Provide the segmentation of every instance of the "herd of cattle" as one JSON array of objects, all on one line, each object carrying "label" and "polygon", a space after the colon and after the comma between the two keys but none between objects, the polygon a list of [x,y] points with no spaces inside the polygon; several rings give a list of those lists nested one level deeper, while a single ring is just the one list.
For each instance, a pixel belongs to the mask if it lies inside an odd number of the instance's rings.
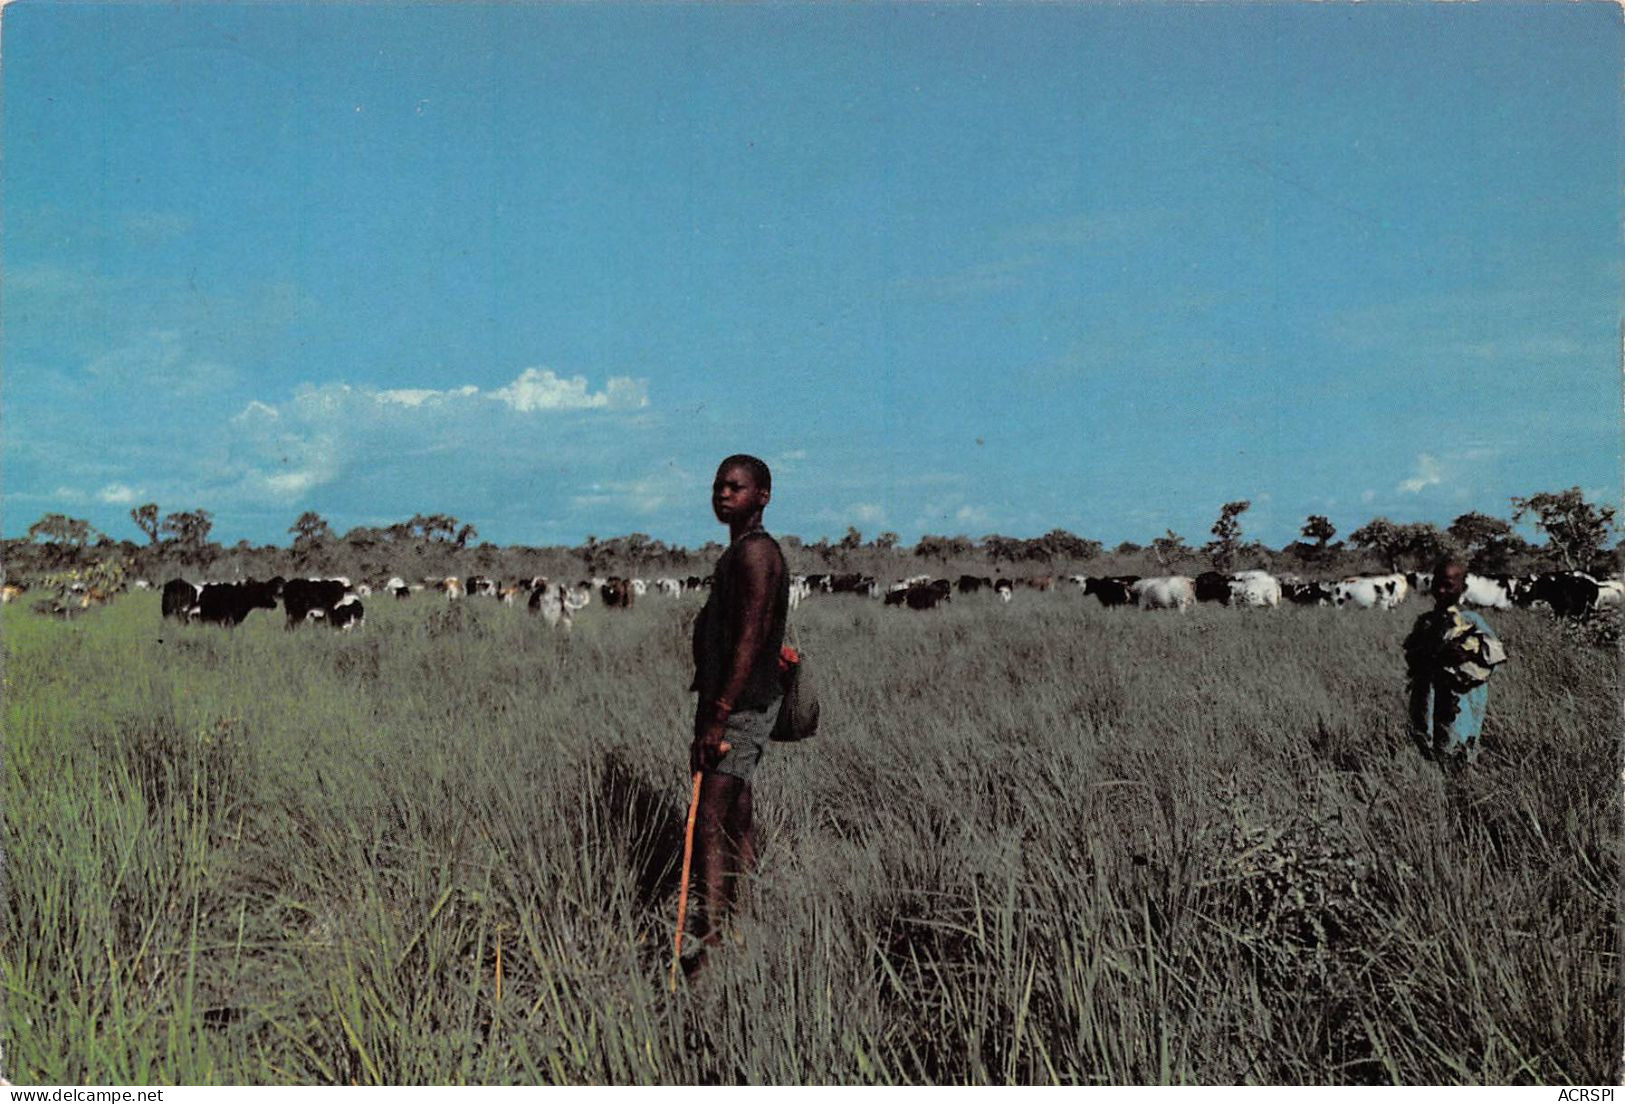
[{"label": "herd of cattle", "polygon": [[[471,596],[490,596],[510,606],[521,603],[550,627],[570,628],[575,613],[589,604],[595,590],[610,608],[627,608],[649,588],[644,579],[597,578],[572,585],[536,577],[504,584],[482,576],[429,578],[412,584],[396,575],[382,581],[353,583],[348,577],[288,579],[278,576],[271,579],[195,584],[180,578],[165,582],[161,592],[161,613],[166,620],[233,626],[241,624],[254,609],[275,610],[280,601],[288,629],[313,622],[348,631],[365,623],[365,599],[377,594],[399,601],[428,590],[453,601]],[[702,579],[662,580],[655,582],[661,593],[681,594],[685,588],[702,585]],[[151,585],[138,580],[137,589]]]},{"label": "herd of cattle", "polygon": [[[1413,594],[1427,594],[1432,575],[1417,572],[1347,577],[1333,581],[1309,581],[1289,573],[1278,576],[1261,569],[1226,573],[1211,571],[1194,576],[1064,576],[1061,580],[1098,599],[1103,606],[1187,610],[1202,602],[1270,609],[1283,603],[1357,609],[1394,609]],[[1522,575],[1467,575],[1466,604],[1497,609],[1543,605],[1562,616],[1575,617],[1625,604],[1625,580],[1597,578],[1583,572],[1565,571]],[[986,591],[1009,603],[1019,587],[1051,592],[1058,582],[1052,575],[1009,580],[964,574],[955,582],[920,575],[882,588],[872,577],[848,574],[798,576],[792,585],[792,603],[815,593],[860,593],[913,609],[928,609],[950,599],[955,591],[963,595]]]},{"label": "herd of cattle", "polygon": [[[1208,571],[1195,576],[1037,576],[1013,579],[963,574],[955,582],[920,574],[884,586],[872,576],[858,573],[794,575],[789,588],[792,609],[814,595],[850,594],[913,610],[930,610],[958,595],[986,594],[1009,603],[1020,589],[1049,593],[1059,586],[1094,595],[1103,606],[1187,610],[1200,603],[1269,608],[1285,603],[1353,609],[1394,609],[1414,594],[1426,595],[1432,580],[1425,572],[1344,577],[1334,581],[1310,581],[1294,575],[1247,570],[1230,573]],[[710,587],[710,578],[656,578],[597,577],[570,584],[537,576],[504,582],[478,575],[467,577],[432,577],[410,584],[398,576],[353,583],[346,577],[255,580],[195,583],[172,578],[162,588],[162,616],[168,620],[230,626],[241,624],[253,610],[283,608],[288,629],[316,621],[336,629],[353,629],[365,623],[364,600],[377,595],[400,601],[426,591],[450,601],[483,596],[511,605],[522,604],[550,627],[570,629],[575,614],[597,596],[607,608],[626,609],[646,595],[675,598]],[[1495,609],[1544,606],[1561,616],[1576,617],[1625,604],[1625,582],[1573,571],[1519,575],[1467,575],[1466,604]],[[3,598],[10,603],[27,588],[8,583]],[[112,596],[97,592],[83,596],[84,608]],[[149,589],[152,584],[138,579],[135,589]]]}]

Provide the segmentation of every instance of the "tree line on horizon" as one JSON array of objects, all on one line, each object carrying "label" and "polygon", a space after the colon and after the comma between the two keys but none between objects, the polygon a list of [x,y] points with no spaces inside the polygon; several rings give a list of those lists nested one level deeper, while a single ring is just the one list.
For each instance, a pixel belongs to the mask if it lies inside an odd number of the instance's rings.
[{"label": "tree line on horizon", "polygon": [[[1260,566],[1322,573],[1427,567],[1444,555],[1460,556],[1475,571],[1492,574],[1552,568],[1610,573],[1620,568],[1621,546],[1608,547],[1615,533],[1615,508],[1588,502],[1579,487],[1512,498],[1509,517],[1466,512],[1442,529],[1430,522],[1399,523],[1379,515],[1337,541],[1338,529],[1325,515],[1309,514],[1295,539],[1276,549],[1246,538],[1241,521],[1252,502],[1240,499],[1223,504],[1204,544],[1192,544],[1171,528],[1144,544],[1126,540],[1113,546],[1057,528],[1035,538],[925,534],[909,547],[891,530],[867,539],[852,525],[841,538],[806,541],[790,533],[778,536],[795,571],[882,571],[888,567],[950,570],[981,564],[993,572],[1036,573],[1102,562],[1112,569],[1175,572]],[[0,553],[8,579],[115,565],[132,577],[206,573],[268,576],[327,572],[373,576],[420,573],[512,575],[541,574],[674,573],[708,569],[723,547],[714,540],[691,550],[639,532],[603,539],[590,535],[576,547],[477,544],[477,527],[448,514],[419,514],[387,526],[357,526],[339,535],[319,513],[305,510],[290,526],[287,547],[241,541],[229,546],[210,540],[214,517],[203,508],[163,514],[155,502],[132,508],[129,516],[148,541],[114,540],[82,519],[49,512],[29,526],[24,537],[0,540]],[[1546,540],[1535,545],[1516,530],[1527,522]]]}]

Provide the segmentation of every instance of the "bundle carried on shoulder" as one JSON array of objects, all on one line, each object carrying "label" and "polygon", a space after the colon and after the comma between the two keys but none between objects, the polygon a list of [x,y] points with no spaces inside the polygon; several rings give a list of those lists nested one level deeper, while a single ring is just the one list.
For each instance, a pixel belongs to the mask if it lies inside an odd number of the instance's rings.
[{"label": "bundle carried on shoulder", "polygon": [[815,681],[805,654],[785,644],[781,649],[779,663],[784,693],[776,722],[770,734],[771,740],[779,742],[795,742],[810,738],[817,733],[820,712]]},{"label": "bundle carried on shoulder", "polygon": [[1501,642],[1459,611],[1455,609],[1432,611],[1420,618],[1417,630],[1407,644],[1413,669],[1428,674],[1454,692],[1465,693],[1487,682],[1495,668],[1506,661],[1507,655]]}]

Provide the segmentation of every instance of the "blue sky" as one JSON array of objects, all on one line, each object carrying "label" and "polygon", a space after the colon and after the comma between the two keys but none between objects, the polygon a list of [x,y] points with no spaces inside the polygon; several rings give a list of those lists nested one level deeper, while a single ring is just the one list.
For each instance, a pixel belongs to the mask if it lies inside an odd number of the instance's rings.
[{"label": "blue sky", "polygon": [[1177,531],[1199,541],[1225,500],[1251,498],[1246,533],[1279,544],[1316,512],[1348,531],[1374,515],[1442,523],[1470,509],[1506,516],[1509,496],[1577,485],[1610,504],[1620,500],[1621,13],[1617,5],[324,5],[99,5],[16,2],[3,9],[3,297],[0,332],[4,533],[58,510],[131,538],[130,506],[212,510],[217,539],[285,542],[292,519],[313,508],[340,529],[445,511],[500,543],[565,543],[637,530],[688,545],[717,537],[706,494],[716,460],[736,450],[761,454],[776,471],[770,527],[811,537],[845,530],[1030,535],[1058,526],[1111,542]]}]

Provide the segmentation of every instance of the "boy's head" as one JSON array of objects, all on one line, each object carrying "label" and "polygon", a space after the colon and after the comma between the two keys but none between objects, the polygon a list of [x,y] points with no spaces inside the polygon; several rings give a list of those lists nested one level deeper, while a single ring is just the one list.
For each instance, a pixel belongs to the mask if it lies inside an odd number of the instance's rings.
[{"label": "boy's head", "polygon": [[1439,605],[1455,605],[1465,592],[1467,571],[1466,565],[1455,559],[1446,558],[1441,560],[1435,565],[1430,592]]},{"label": "boy's head", "polygon": [[771,495],[771,474],[767,465],[756,457],[744,454],[737,454],[724,459],[719,465],[712,489],[713,511],[719,521],[729,525],[739,519],[748,519],[753,512],[757,514],[769,503]]}]

